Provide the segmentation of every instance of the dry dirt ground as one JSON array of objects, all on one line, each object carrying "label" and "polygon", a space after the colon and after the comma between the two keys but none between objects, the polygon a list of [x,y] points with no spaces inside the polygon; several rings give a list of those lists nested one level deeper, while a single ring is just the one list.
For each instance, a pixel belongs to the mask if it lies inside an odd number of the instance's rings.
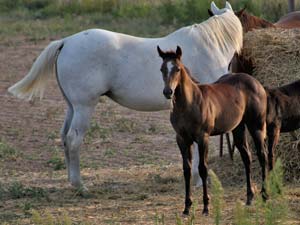
[{"label": "dry dirt ground", "polygon": [[[86,197],[79,196],[69,185],[63,163],[63,153],[59,137],[59,133],[64,117],[66,105],[57,87],[54,75],[48,87],[43,100],[29,103],[8,95],[7,88],[26,74],[34,60],[44,47],[48,44],[49,40],[36,43],[24,38],[20,38],[0,45],[0,137],[2,144],[0,155],[0,223],[15,224],[33,224],[32,209],[36,210],[49,220],[64,215],[76,224],[155,224],[156,218],[164,215],[165,224],[175,224],[177,214],[181,216],[184,200],[184,191],[183,178],[181,170],[181,158],[175,142],[175,135],[168,121],[169,112],[165,111],[148,113],[133,111],[118,105],[107,98],[103,97],[98,105],[93,119],[91,128],[86,137],[81,152],[81,166],[83,178],[90,191],[90,195]],[[216,154],[216,150],[211,149],[210,165],[219,177],[224,187],[225,197],[225,206],[222,211],[223,224],[231,224],[233,220],[233,208],[238,200],[245,201],[245,181],[243,168],[238,155],[235,155],[235,162],[230,161],[227,154],[221,159],[211,156]],[[294,184],[287,184],[287,196],[291,210],[286,224],[299,224],[300,212],[300,187]],[[197,203],[195,224],[213,224],[213,216],[205,217],[201,215],[201,190],[194,190],[194,198]],[[253,169],[258,170],[257,166]]]}]

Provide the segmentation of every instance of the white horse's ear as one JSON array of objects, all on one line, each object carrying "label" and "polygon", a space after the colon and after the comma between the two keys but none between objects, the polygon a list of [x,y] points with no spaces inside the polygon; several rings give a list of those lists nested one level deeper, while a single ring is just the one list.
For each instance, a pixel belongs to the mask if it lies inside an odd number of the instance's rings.
[{"label": "white horse's ear", "polygon": [[211,11],[212,11],[214,15],[219,15],[219,11],[221,11],[219,9],[214,2],[213,0],[211,3]]},{"label": "white horse's ear", "polygon": [[231,4],[227,1],[226,0],[225,8],[229,9],[229,10],[233,11]]}]

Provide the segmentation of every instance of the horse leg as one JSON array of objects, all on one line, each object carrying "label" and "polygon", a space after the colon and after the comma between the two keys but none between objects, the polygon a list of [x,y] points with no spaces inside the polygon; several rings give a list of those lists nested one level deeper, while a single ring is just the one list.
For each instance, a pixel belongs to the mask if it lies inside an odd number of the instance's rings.
[{"label": "horse leg", "polygon": [[208,134],[204,134],[198,139],[199,155],[199,168],[198,166],[200,177],[202,178],[203,188],[203,201],[204,207],[202,213],[203,214],[208,215],[209,211],[208,208],[209,202],[209,198],[207,190],[207,181],[208,171],[207,167],[208,149],[208,140],[209,136]]},{"label": "horse leg", "polygon": [[251,153],[249,150],[249,146],[248,146],[246,128],[244,123],[242,123],[232,131],[235,145],[238,149],[240,153],[245,168],[247,187],[247,200],[245,204],[250,205],[254,196],[254,193],[252,188],[251,171],[251,164],[252,160]]},{"label": "horse leg", "polygon": [[64,147],[65,159],[66,166],[68,174],[68,179],[70,182],[70,175],[69,166],[70,162],[69,151],[68,147],[66,143],[66,137],[69,130],[73,115],[73,109],[71,105],[69,103],[69,107],[67,111],[67,112],[63,126],[61,130],[61,139]]},{"label": "horse leg", "polygon": [[66,137],[66,142],[68,150],[69,158],[69,165],[70,181],[73,186],[83,191],[87,190],[83,184],[81,180],[80,171],[80,165],[79,154],[80,146],[83,140],[85,133],[89,126],[89,122],[93,111],[95,106],[77,106],[73,107],[74,111],[72,120],[70,126],[69,130]]},{"label": "horse leg", "polygon": [[220,137],[220,149],[219,156],[222,157],[223,155],[223,134],[221,134]]},{"label": "horse leg", "polygon": [[176,138],[178,146],[179,146],[182,157],[183,163],[183,170],[185,182],[185,192],[186,190],[185,197],[185,208],[183,212],[183,214],[188,215],[192,204],[190,187],[191,181],[191,175],[192,155],[192,148],[191,150],[192,143],[184,139],[178,135],[177,134]]},{"label": "horse leg", "polygon": [[231,160],[233,160],[234,150],[234,146],[235,148],[234,142],[231,146],[230,135],[229,133],[226,133],[227,146],[228,146],[229,153]]},{"label": "horse leg", "polygon": [[262,186],[261,193],[264,200],[265,200],[268,198],[265,187],[265,181],[267,174],[267,166],[268,162],[266,153],[265,144],[265,127],[266,127],[265,123],[261,123],[261,125],[258,120],[256,124],[257,126],[255,127],[254,128],[252,123],[249,127],[248,123],[248,129],[253,139],[256,149],[256,151],[259,161],[262,171]]},{"label": "horse leg", "polygon": [[273,127],[268,128],[267,137],[268,135],[268,160],[269,170],[270,172],[273,168],[275,159],[274,158],[275,148],[278,143],[280,131],[280,128],[276,126],[271,126]]}]

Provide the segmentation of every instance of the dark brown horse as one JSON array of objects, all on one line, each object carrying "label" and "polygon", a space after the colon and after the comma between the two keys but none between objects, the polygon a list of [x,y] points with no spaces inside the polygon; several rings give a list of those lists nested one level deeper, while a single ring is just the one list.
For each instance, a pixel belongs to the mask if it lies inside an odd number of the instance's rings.
[{"label": "dark brown horse", "polygon": [[267,103],[267,125],[268,147],[268,153],[269,169],[272,170],[274,163],[274,155],[275,147],[278,143],[280,132],[290,132],[300,128],[300,80],[294,82],[287,85],[276,88],[266,88],[267,96],[268,96]]},{"label": "dark brown horse", "polygon": [[[210,85],[202,85],[193,81],[187,71],[181,60],[182,52],[179,46],[175,52],[164,52],[158,47],[158,52],[163,61],[161,70],[165,86],[163,92],[166,98],[172,100],[173,106],[171,112],[170,119],[173,127],[176,132],[176,140],[182,154],[186,193],[184,214],[188,214],[192,204],[190,187],[191,175],[192,153],[191,147],[193,142],[197,142],[199,147],[199,173],[203,183],[203,201],[204,205],[203,214],[208,214],[208,209],[209,199],[207,191],[207,168],[208,146],[209,136],[218,135],[231,131],[233,133],[235,144],[239,150],[246,170],[247,188],[247,204],[251,204],[254,194],[251,183],[251,154],[248,145],[246,131],[246,125],[254,141],[262,171],[262,179],[264,182],[267,171],[267,159],[264,142],[266,134],[266,116],[267,98],[265,90],[259,82],[252,77],[246,74],[224,75],[216,82]],[[266,192],[263,184],[262,189],[263,198],[266,198]]]}]

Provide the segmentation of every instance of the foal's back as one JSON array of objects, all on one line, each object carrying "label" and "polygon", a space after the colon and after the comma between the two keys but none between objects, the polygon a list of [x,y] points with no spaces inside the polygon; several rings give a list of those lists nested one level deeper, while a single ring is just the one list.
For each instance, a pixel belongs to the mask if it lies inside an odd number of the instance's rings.
[{"label": "foal's back", "polygon": [[232,74],[227,74],[223,76],[212,85],[219,84],[234,86],[237,90],[244,92],[248,94],[254,93],[260,95],[265,95],[265,92],[263,87],[256,79],[249,75],[244,73],[230,73]]},{"label": "foal's back", "polygon": [[266,115],[266,110],[267,98],[266,93],[262,85],[253,77],[247,74],[238,73],[236,74],[226,74],[214,83],[209,85],[199,85],[202,95],[214,118],[214,128],[211,135],[216,135],[233,129],[233,128],[226,130],[225,128],[231,127],[227,123],[238,125],[242,121],[251,126],[251,124],[256,123],[255,119],[260,118],[264,119]]}]

